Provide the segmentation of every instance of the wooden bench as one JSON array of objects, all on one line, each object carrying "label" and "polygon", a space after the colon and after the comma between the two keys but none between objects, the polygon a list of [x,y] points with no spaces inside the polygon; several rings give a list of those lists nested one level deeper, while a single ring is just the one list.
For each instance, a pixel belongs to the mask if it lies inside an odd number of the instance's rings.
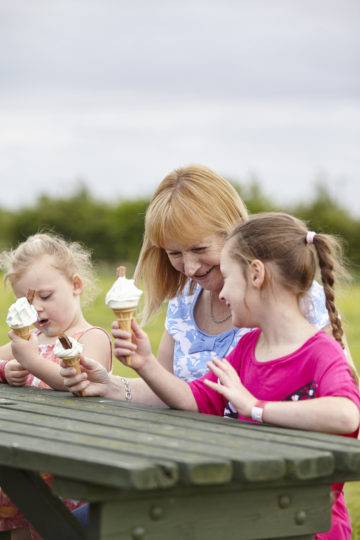
[{"label": "wooden bench", "polygon": [[[78,398],[68,393],[24,387],[18,388],[0,384],[0,483],[45,540],[123,540],[174,540],[178,539],[215,540],[282,538],[311,539],[314,533],[329,530],[331,515],[330,491],[332,482],[360,480],[360,443],[343,437],[243,423],[239,421],[100,398]],[[59,500],[58,496],[90,501],[89,530],[84,531],[73,516]],[[40,478],[38,471],[51,472],[54,476],[52,491]],[[10,535],[0,532],[1,540]]]}]

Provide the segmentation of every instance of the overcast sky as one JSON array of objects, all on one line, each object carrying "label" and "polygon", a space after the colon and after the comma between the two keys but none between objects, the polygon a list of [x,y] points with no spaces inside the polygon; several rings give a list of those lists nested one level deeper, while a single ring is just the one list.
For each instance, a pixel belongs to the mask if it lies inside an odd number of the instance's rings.
[{"label": "overcast sky", "polygon": [[95,196],[108,200],[149,195],[165,175],[176,167],[193,162],[203,163],[223,175],[244,183],[257,176],[265,193],[279,202],[305,200],[312,196],[315,180],[325,181],[331,194],[360,218],[360,2],[355,0],[32,0],[0,0],[0,156],[1,206],[10,208],[31,204],[42,192],[54,195],[71,194],[79,181],[84,182]]}]

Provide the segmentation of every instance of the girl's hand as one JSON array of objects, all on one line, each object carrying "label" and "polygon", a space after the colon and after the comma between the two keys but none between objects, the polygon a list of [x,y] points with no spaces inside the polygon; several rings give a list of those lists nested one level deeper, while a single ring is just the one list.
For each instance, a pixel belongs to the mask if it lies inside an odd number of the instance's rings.
[{"label": "girl's hand", "polygon": [[126,365],[126,357],[131,355],[131,367],[137,371],[145,365],[148,359],[152,357],[151,345],[147,334],[143,331],[134,318],[132,318],[131,325],[132,333],[129,333],[123,330],[119,329],[117,321],[112,324],[112,334],[114,338],[114,354],[120,361]]},{"label": "girl's hand", "polygon": [[66,367],[65,363],[61,360],[60,367],[61,365],[60,374],[64,379],[64,384],[70,392],[79,395],[82,390],[86,396],[102,396],[106,395],[106,388],[110,383],[109,375],[105,367],[96,361],[92,359],[82,356],[80,356],[81,374],[76,374],[76,369],[72,367]]},{"label": "girl's hand", "polygon": [[4,373],[8,384],[14,386],[25,386],[29,372],[25,369],[14,359],[7,361],[5,366]]},{"label": "girl's hand", "polygon": [[217,376],[221,384],[205,379],[205,384],[225,397],[233,405],[240,415],[247,417],[251,417],[251,410],[257,400],[243,385],[237,373],[231,364],[225,359],[218,359],[214,357],[211,362],[208,362],[207,365],[212,372]]},{"label": "girl's hand", "polygon": [[15,359],[21,364],[24,369],[31,371],[31,365],[34,358],[39,359],[38,344],[38,340],[35,334],[31,333],[29,341],[20,337],[12,330],[7,334],[11,340],[11,345],[12,353]]}]

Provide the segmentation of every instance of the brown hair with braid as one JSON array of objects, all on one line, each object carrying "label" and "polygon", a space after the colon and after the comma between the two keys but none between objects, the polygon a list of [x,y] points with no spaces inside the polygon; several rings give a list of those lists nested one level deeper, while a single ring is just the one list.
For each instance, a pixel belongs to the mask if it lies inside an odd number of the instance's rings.
[{"label": "brown hair with braid", "polygon": [[[311,244],[307,239],[308,229],[304,222],[293,216],[282,213],[271,212],[269,213],[255,214],[249,217],[248,221],[235,227],[227,238],[231,241],[231,257],[244,265],[250,264],[254,259],[258,259],[265,263],[270,262],[275,265],[277,277],[285,288],[293,291],[300,300],[312,284],[319,266],[326,299],[326,304],[334,337],[344,349],[342,324],[335,303],[334,289],[336,280],[349,276],[345,266],[341,242],[334,235],[312,233]],[[269,268],[265,268],[266,272],[266,282],[271,284],[272,274]],[[350,364],[354,379],[359,378]]]}]

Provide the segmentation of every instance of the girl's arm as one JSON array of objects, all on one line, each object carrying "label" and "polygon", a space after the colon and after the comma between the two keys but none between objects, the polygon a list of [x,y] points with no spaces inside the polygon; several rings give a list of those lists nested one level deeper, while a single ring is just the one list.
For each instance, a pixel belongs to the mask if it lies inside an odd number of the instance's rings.
[{"label": "girl's arm", "polygon": [[[173,369],[174,347],[175,343],[173,339],[165,329],[163,334],[159,345],[157,357],[160,364],[171,373],[173,373]],[[112,323],[112,334],[115,340],[124,340],[124,331],[120,330],[116,321]],[[116,344],[120,341],[116,341],[114,345],[116,348]],[[129,336],[131,334],[125,334]],[[114,351],[116,356],[115,349]]]},{"label": "girl's arm", "polygon": [[[171,373],[158,361],[152,353],[149,339],[147,335],[140,327],[134,318],[132,320],[132,334],[119,330],[116,335],[120,336],[114,340],[114,353],[117,358],[125,364],[125,358],[130,355],[131,357],[131,366],[151,388],[160,399],[170,407],[194,411],[198,411],[198,407],[192,392],[188,384]],[[131,337],[133,341],[127,341]]]},{"label": "girl's arm", "polygon": [[11,348],[11,343],[8,343],[0,348],[0,383],[7,383],[13,386],[22,386],[26,384],[27,379],[29,372],[22,367],[14,358]]},{"label": "girl's arm", "polygon": [[9,335],[11,341],[11,347],[13,355],[18,362],[23,368],[31,373],[36,377],[40,379],[53,388],[57,390],[66,390],[63,380],[60,374],[60,366],[48,360],[46,360],[38,353],[38,340],[34,333],[32,333],[29,340],[25,340],[20,337],[14,332],[10,330]]},{"label": "girl's arm", "polygon": [[11,342],[8,343],[0,347],[0,361],[4,360],[5,361],[9,360],[14,358],[11,347]]},{"label": "girl's arm", "polygon": [[[359,410],[356,404],[349,398],[338,396],[325,396],[319,398],[295,401],[266,402],[263,413],[263,421],[269,423],[280,426],[321,432],[341,434],[353,433],[359,427]],[[220,384],[205,379],[205,384],[218,392],[231,402],[240,415],[249,418],[257,400],[242,384],[237,373],[231,364],[225,359],[220,360],[215,358],[207,364],[211,371],[220,379]]]}]

